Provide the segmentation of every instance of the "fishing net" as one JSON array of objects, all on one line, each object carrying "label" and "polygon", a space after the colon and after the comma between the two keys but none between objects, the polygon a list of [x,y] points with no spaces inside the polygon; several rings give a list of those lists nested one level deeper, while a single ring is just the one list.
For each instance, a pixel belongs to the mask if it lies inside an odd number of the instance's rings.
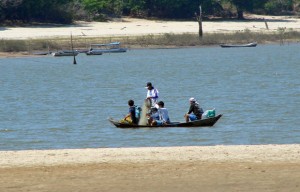
[{"label": "fishing net", "polygon": [[147,114],[151,108],[151,100],[147,99],[144,102],[143,106],[142,104],[142,109],[140,119],[138,124],[141,125],[147,125],[148,121]]}]

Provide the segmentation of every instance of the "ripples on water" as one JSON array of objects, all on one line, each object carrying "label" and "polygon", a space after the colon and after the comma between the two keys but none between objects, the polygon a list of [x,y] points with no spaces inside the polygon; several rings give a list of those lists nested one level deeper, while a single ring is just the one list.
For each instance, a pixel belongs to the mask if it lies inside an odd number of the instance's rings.
[{"label": "ripples on water", "polygon": [[[174,49],[154,49],[132,50],[122,54],[107,54],[100,56],[90,56],[80,55],[77,59],[77,65],[72,65],[72,58],[68,57],[55,58],[50,56],[37,58],[18,58],[0,59],[0,82],[1,86],[0,109],[0,150],[39,149],[104,147],[176,146],[183,145],[213,145],[222,144],[226,145],[247,144],[300,143],[300,130],[298,118],[300,103],[300,64],[299,43],[285,46],[273,45],[261,45],[255,48],[222,49],[218,47]],[[188,110],[188,97],[196,97],[204,109],[215,107],[218,113],[225,114],[213,128],[206,128],[117,129],[108,123],[107,117],[121,118],[128,112],[127,100],[135,99],[136,104],[141,105],[146,95],[145,83],[151,81],[160,92],[160,99],[164,100],[172,121],[183,121],[183,114]]]}]

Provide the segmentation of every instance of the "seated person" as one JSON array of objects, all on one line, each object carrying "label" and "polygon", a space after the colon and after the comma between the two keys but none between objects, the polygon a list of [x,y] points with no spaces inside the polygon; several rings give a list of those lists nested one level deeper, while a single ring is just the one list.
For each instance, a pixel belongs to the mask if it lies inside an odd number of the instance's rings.
[{"label": "seated person", "polygon": [[153,120],[151,123],[152,126],[159,125],[157,126],[165,125],[170,123],[170,119],[168,114],[168,110],[165,108],[164,107],[164,102],[162,101],[160,101],[156,104],[158,104],[158,111],[159,119],[157,120]]},{"label": "seated person", "polygon": [[147,116],[146,114],[148,121],[148,125],[151,125],[153,121],[158,120],[159,120],[159,118],[158,109],[156,108],[152,108],[148,114],[147,112]]},{"label": "seated person", "polygon": [[189,123],[189,120],[193,121],[198,120],[200,120],[202,116],[203,112],[203,110],[199,105],[199,104],[196,100],[195,98],[191,98],[189,99],[190,105],[189,111],[184,115],[184,117],[187,123],[188,121]]},{"label": "seated person", "polygon": [[129,100],[128,102],[129,108],[129,113],[125,116],[123,120],[120,121],[130,123],[134,124],[138,124],[138,119],[136,117],[136,113],[135,109],[134,102],[133,100]]}]

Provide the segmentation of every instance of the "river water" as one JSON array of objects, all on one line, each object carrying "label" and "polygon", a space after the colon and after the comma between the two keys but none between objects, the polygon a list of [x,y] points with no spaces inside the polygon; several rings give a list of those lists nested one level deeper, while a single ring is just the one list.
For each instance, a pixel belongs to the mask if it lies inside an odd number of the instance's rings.
[{"label": "river water", "polygon": [[[280,45],[260,45],[255,48],[237,48],[223,49],[219,47],[168,49],[152,49],[130,50],[126,53],[114,54],[107,54],[100,56],[88,56],[81,54],[76,58],[78,65],[72,65],[72,57],[52,57],[4,58],[0,59],[0,83],[1,87],[0,106],[0,150],[51,149],[75,148],[133,147],[156,146],[183,146],[261,144],[281,144],[300,143],[300,124],[298,115],[300,111],[300,44]],[[134,99],[137,105],[141,105],[146,96],[145,84],[150,80],[160,93],[160,100],[163,100],[173,121],[184,121],[183,115],[188,110],[190,97],[195,97],[204,109],[216,108],[216,112],[224,115],[212,128],[196,128],[122,129],[116,128],[108,122],[107,118],[112,117],[117,119],[123,117],[128,111],[127,100]]]}]

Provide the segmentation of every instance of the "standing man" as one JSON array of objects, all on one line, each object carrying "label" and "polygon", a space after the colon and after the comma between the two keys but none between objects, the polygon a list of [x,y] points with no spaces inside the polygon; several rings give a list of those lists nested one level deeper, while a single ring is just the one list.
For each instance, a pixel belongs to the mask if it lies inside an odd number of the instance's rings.
[{"label": "standing man", "polygon": [[151,107],[155,107],[158,108],[157,105],[157,103],[159,95],[159,91],[157,89],[153,87],[151,82],[148,82],[146,88],[148,89],[147,94],[147,100],[148,98],[151,102]]},{"label": "standing man", "polygon": [[189,111],[184,115],[185,121],[188,122],[189,122],[189,120],[193,121],[198,120],[200,120],[202,116],[203,112],[203,110],[199,105],[199,104],[196,100],[196,99],[192,97],[192,98],[189,99],[190,105]]}]

